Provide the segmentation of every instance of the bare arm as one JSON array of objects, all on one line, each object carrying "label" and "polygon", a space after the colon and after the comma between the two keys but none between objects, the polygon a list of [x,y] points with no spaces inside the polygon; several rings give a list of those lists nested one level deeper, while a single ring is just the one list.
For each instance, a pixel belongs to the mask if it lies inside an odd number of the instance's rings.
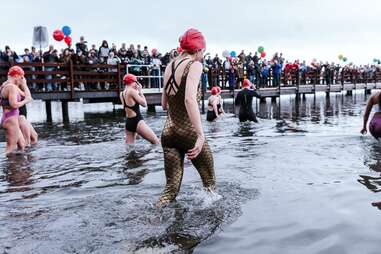
[{"label": "bare arm", "polygon": [[19,108],[23,106],[29,102],[31,101],[31,97],[26,96],[24,99],[25,100],[19,101],[17,100],[18,88],[14,87],[15,86],[10,86],[8,89],[8,95],[9,103],[12,108]]},{"label": "bare arm", "polygon": [[141,87],[139,83],[138,87],[138,91],[134,90],[131,92],[133,97],[137,103],[144,107],[148,106],[147,105],[146,99],[144,95]]},{"label": "bare arm", "polygon": [[124,107],[125,105],[125,100],[124,102],[123,92],[120,92],[120,93],[119,97],[121,102]]},{"label": "bare arm", "polygon": [[168,98],[166,93],[164,89],[162,92],[161,104],[163,109],[163,110],[167,110],[168,108]]},{"label": "bare arm", "polygon": [[189,72],[186,83],[185,96],[185,104],[188,116],[197,134],[198,138],[204,139],[204,135],[203,130],[201,124],[201,118],[198,106],[197,99],[197,92],[200,79],[202,71],[202,64],[199,62],[194,62],[191,66]]},{"label": "bare arm", "polygon": [[363,128],[361,132],[363,134],[367,133],[366,132],[366,128],[370,113],[371,113],[372,108],[376,103],[377,105],[377,100],[381,93],[378,93],[378,94],[371,96],[368,101],[366,107],[363,120]]},{"label": "bare arm", "polygon": [[197,97],[198,87],[202,71],[202,64],[199,62],[195,62],[191,65],[187,79],[185,91],[185,106],[190,120],[197,134],[197,139],[195,144],[193,148],[187,151],[187,155],[190,160],[194,159],[198,156],[202,149],[205,141],[205,137],[203,131],[201,123],[201,117],[198,106]]},{"label": "bare arm", "polygon": [[[161,103],[163,110],[167,110],[168,108],[168,97],[166,93],[166,86],[164,85],[162,93],[161,102]],[[171,65],[168,65],[165,70],[164,75],[164,84],[167,84],[168,80],[168,78],[170,75],[169,71],[169,67],[167,67]]]},{"label": "bare arm", "polygon": [[22,84],[20,88],[22,89],[20,90],[24,92],[24,97],[32,97],[31,94],[29,87],[28,88],[26,80],[24,77],[22,78],[23,80]]}]

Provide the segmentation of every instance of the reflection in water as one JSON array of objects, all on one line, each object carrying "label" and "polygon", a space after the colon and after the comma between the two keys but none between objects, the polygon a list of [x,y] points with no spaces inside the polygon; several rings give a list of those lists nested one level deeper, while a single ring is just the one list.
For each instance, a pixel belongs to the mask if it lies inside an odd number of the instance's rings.
[{"label": "reflection in water", "polygon": [[[214,152],[218,192],[223,198],[210,202],[192,186],[200,186],[200,178],[195,170],[186,170],[183,187],[177,201],[161,211],[153,207],[165,183],[162,149],[149,146],[141,139],[137,140],[136,146],[126,151],[123,141],[124,131],[123,111],[109,109],[102,113],[90,113],[81,111],[81,117],[65,125],[58,121],[48,124],[44,119],[35,124],[41,138],[41,144],[25,156],[0,161],[0,224],[0,237],[0,250],[6,249],[10,253],[128,253],[128,250],[146,254],[146,248],[152,249],[151,253],[160,253],[160,249],[171,244],[174,248],[164,252],[185,253],[194,251],[195,247],[217,233],[230,231],[230,235],[210,241],[212,246],[227,248],[236,242],[242,244],[235,251],[253,253],[296,253],[344,253],[346,248],[357,235],[348,235],[348,232],[358,232],[368,237],[370,233],[363,223],[358,223],[357,217],[341,216],[345,204],[360,197],[363,187],[352,179],[359,178],[359,182],[374,192],[381,192],[381,146],[369,137],[358,137],[358,124],[363,106],[363,92],[350,97],[331,96],[327,101],[324,95],[308,95],[296,102],[293,96],[283,96],[279,103],[256,101],[255,107],[260,120],[258,124],[248,122],[242,124],[231,114],[215,123],[206,123],[203,115],[205,133]],[[165,112],[159,112],[153,115],[145,115],[148,123],[159,136],[164,122]],[[357,201],[356,206],[345,207],[350,214],[363,216],[363,208]],[[232,112],[232,101],[226,100],[224,107],[226,112]],[[345,196],[347,188],[355,194],[351,197]],[[308,209],[308,220],[304,215],[301,207]],[[327,206],[319,206],[332,200],[336,201]],[[373,175],[364,172],[364,168],[372,170]],[[379,216],[370,218],[374,224]],[[365,165],[361,162],[365,153]],[[353,151],[364,147],[364,151]],[[207,253],[228,253],[224,251]]]},{"label": "reflection in water", "polygon": [[[213,207],[197,211],[192,210],[192,208],[188,208],[177,202],[173,202],[171,206],[166,208],[167,210],[171,209],[174,213],[170,217],[172,221],[165,229],[164,232],[156,236],[149,237],[136,245],[135,251],[142,249],[151,248],[155,249],[160,248],[164,248],[170,245],[176,246],[176,249],[185,250],[188,252],[192,252],[195,247],[201,242],[205,240],[215,233],[216,231],[224,221],[224,212],[214,206]],[[208,228],[202,232],[208,232],[204,234],[199,230],[203,228]]]},{"label": "reflection in water", "polygon": [[144,156],[144,153],[140,153],[134,150],[128,152],[127,156],[125,156],[124,161],[124,165],[123,172],[127,177],[129,181],[128,184],[132,185],[136,185],[142,182],[145,176],[149,171],[146,167],[140,168],[144,165],[145,160],[140,159]]},{"label": "reflection in water", "polygon": [[[381,147],[379,143],[378,142],[371,145],[370,146],[369,153],[370,154],[365,157],[365,163],[372,172],[374,172],[381,173]],[[365,175],[362,174],[358,176],[360,179],[356,180],[360,183],[363,184],[366,188],[375,193],[381,192],[381,177]],[[381,210],[381,201],[377,202],[372,202],[372,206],[376,206],[377,208]]]},{"label": "reflection in water", "polygon": [[32,174],[31,163],[33,158],[30,154],[25,153],[21,154],[12,154],[6,159],[4,167],[5,179],[9,184],[7,192],[16,192],[20,191],[21,192],[30,190],[29,185],[33,183],[31,178]]}]

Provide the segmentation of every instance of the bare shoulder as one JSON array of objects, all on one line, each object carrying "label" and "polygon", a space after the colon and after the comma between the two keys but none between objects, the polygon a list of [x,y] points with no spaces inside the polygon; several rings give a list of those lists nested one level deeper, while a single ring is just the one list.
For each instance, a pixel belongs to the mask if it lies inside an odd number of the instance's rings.
[{"label": "bare shoulder", "polygon": [[192,63],[190,67],[190,71],[202,71],[203,66],[201,62],[197,61],[196,61]]},{"label": "bare shoulder", "polygon": [[381,92],[379,92],[375,94],[370,97],[370,101],[371,100],[373,104],[378,104],[379,100],[380,102]]}]

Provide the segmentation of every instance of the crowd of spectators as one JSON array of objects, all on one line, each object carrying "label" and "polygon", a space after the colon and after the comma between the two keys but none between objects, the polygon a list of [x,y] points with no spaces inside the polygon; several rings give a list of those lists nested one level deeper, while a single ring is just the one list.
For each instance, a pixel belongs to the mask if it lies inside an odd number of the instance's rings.
[{"label": "crowd of spectators", "polygon": [[[243,51],[236,57],[221,57],[217,54],[212,58],[211,54],[206,54],[204,60],[204,72],[202,78],[202,84],[205,89],[217,85],[231,89],[240,87],[245,77],[260,87],[276,87],[282,85],[313,84],[334,84],[361,78],[370,80],[374,78],[378,69],[377,65],[365,65],[343,64],[324,62],[313,59],[311,63],[297,60],[293,61],[286,60],[282,53],[276,53],[268,59],[262,58],[256,52],[247,54]],[[90,46],[82,35],[79,42],[69,48],[58,50],[51,46],[44,53],[33,47],[29,50],[27,47],[22,54],[17,54],[7,45],[4,51],[0,51],[0,63],[13,64],[23,62],[61,63],[66,65],[72,61],[75,70],[92,70],[83,66],[87,65],[100,64],[114,65],[116,67],[102,68],[96,68],[97,72],[117,72],[116,64],[126,64],[130,66],[128,71],[139,76],[146,76],[151,88],[158,88],[161,82],[160,76],[167,64],[180,53],[178,49],[174,49],[162,55],[157,49],[150,49],[146,46],[136,45],[131,44],[128,48],[124,42],[119,49],[113,42],[110,46],[105,39],[98,48],[94,43]],[[66,84],[57,84],[53,82],[44,84],[33,84],[32,89],[45,91],[69,89]],[[110,84],[106,82],[88,83],[79,83],[75,88],[80,90],[89,89],[110,89]],[[59,75],[47,75],[42,77],[37,75],[32,78],[43,78],[47,79],[66,78]],[[45,71],[64,70],[68,67],[45,66]],[[42,67],[30,67],[34,70],[42,70]]]}]

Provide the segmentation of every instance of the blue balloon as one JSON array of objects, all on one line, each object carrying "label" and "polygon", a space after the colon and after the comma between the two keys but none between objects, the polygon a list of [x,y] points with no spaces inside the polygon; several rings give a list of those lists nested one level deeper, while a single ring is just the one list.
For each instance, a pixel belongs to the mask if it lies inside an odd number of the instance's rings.
[{"label": "blue balloon", "polygon": [[231,57],[235,58],[236,56],[236,52],[235,51],[231,51],[230,54]]},{"label": "blue balloon", "polygon": [[69,36],[71,33],[71,28],[68,26],[63,26],[62,28],[62,32],[63,32],[65,36]]}]

